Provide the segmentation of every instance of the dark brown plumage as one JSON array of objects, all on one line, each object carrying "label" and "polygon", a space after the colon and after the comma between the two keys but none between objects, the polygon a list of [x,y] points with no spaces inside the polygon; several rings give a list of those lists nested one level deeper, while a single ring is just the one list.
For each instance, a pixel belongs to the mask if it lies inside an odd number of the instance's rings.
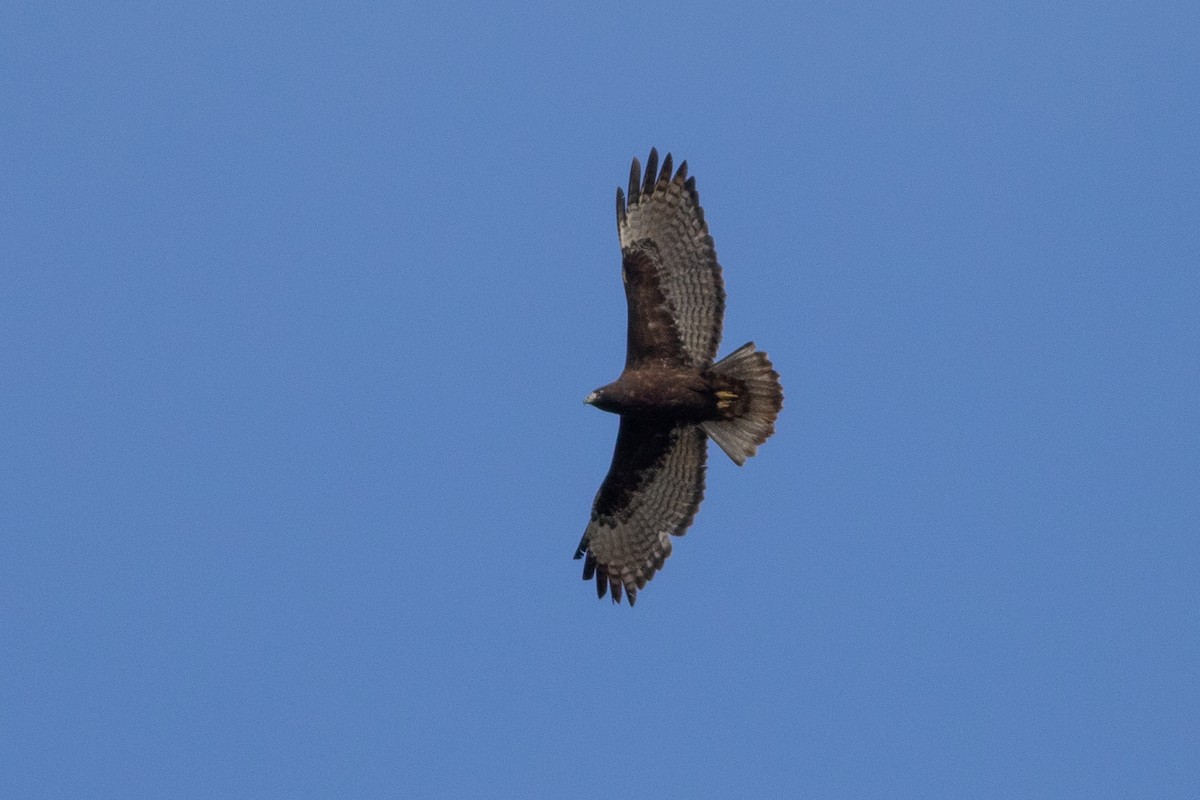
[{"label": "dark brown plumage", "polygon": [[617,219],[628,308],[626,367],[618,380],[593,392],[585,402],[622,416],[611,467],[595,499],[590,522],[574,556],[585,559],[583,579],[595,579],[599,597],[609,591],[617,603],[624,592],[633,606],[638,592],[663,564],[672,549],[670,537],[683,535],[692,522],[703,496],[708,437],[741,466],[774,431],[774,422],[782,405],[782,387],[765,353],[755,351],[752,341],[714,364],[721,333],[725,296],[721,272],[692,177],[688,179],[686,161],[673,173],[670,153],[658,171],[658,153],[651,149],[644,174],[637,158],[632,161],[627,194],[617,189]]}]

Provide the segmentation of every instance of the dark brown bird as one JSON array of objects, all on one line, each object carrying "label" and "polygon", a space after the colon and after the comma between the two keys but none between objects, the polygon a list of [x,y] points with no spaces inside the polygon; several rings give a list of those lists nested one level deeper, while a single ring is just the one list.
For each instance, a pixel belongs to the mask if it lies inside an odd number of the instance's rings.
[{"label": "dark brown bird", "polygon": [[584,402],[622,416],[612,464],[594,502],[591,519],[574,556],[584,559],[583,579],[595,579],[599,598],[608,591],[619,604],[623,589],[632,607],[638,592],[663,565],[672,548],[670,536],[682,536],[692,522],[703,496],[708,437],[740,467],[774,431],[774,422],[783,404],[782,387],[769,359],[750,342],[714,364],[721,335],[725,298],[721,271],[692,177],[688,178],[686,161],[673,173],[670,153],[658,171],[658,152],[650,150],[644,177],[636,157],[631,166],[627,195],[617,188],[617,224],[622,253],[622,275],[629,307],[626,367],[617,380],[591,393]]}]

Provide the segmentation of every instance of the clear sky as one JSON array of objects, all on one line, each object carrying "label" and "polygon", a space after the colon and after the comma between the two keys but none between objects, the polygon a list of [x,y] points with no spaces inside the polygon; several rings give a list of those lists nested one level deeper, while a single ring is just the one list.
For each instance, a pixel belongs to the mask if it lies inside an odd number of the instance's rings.
[{"label": "clear sky", "polygon": [[[1200,793],[1200,21],[1194,3],[608,3],[604,4],[14,3],[0,14],[0,797],[1196,798]],[[690,162],[725,272],[729,300],[722,354],[752,338],[773,357],[787,394],[775,437],[741,470],[712,446],[708,490],[695,524],[633,609],[598,600],[571,558],[610,458],[618,420],[580,402],[623,365],[625,317],[612,198],[632,159],[655,147]]]}]

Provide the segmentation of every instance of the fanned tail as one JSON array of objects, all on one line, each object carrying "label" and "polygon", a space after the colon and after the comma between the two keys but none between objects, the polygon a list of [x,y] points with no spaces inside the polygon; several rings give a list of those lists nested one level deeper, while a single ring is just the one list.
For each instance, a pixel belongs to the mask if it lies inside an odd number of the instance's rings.
[{"label": "fanned tail", "polygon": [[782,406],[783,394],[779,378],[765,352],[756,351],[754,342],[749,342],[714,364],[711,370],[713,374],[732,379],[735,385],[740,385],[741,390],[734,406],[738,411],[732,419],[703,422],[701,426],[707,435],[740,467],[774,432],[774,422]]}]

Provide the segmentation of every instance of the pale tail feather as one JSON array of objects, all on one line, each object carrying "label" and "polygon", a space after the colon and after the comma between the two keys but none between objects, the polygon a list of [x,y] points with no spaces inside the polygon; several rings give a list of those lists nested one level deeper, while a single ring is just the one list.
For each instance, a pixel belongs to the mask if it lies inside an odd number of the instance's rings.
[{"label": "pale tail feather", "polygon": [[749,342],[713,365],[712,372],[735,379],[744,385],[749,400],[741,414],[730,420],[710,421],[702,423],[703,430],[740,467],[774,431],[774,422],[782,406],[783,396],[779,378],[765,352],[756,352],[754,342]]}]

